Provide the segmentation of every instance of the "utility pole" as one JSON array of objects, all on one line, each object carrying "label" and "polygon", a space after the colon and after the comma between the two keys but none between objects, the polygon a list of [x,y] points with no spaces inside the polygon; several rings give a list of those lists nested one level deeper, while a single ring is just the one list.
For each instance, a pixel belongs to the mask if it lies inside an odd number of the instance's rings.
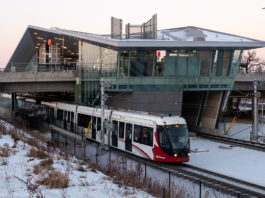
[{"label": "utility pole", "polygon": [[254,85],[253,104],[254,104],[253,107],[254,107],[253,114],[253,135],[252,139],[255,141],[257,141],[258,135],[258,100],[257,85],[258,84],[257,80],[254,80],[253,85]]},{"label": "utility pole", "polygon": [[100,78],[101,92],[101,145],[103,148],[104,144],[104,123],[105,115],[104,117],[105,105],[105,94],[104,83],[104,79],[102,78]]}]

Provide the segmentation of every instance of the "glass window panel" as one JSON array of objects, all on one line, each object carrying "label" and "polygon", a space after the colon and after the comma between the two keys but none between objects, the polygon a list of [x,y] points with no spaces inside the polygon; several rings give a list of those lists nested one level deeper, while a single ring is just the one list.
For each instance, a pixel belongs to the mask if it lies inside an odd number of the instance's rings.
[{"label": "glass window panel", "polygon": [[158,50],[160,51],[156,51],[156,58],[155,71],[155,75],[158,76],[164,76],[165,71],[166,55],[166,51],[164,50]]},{"label": "glass window panel", "polygon": [[91,116],[82,114],[78,114],[78,125],[83,127],[86,128],[87,128],[89,123],[91,119]]},{"label": "glass window panel", "polygon": [[224,51],[223,58],[222,70],[222,74],[223,76],[227,76],[228,72],[229,65],[231,61],[231,59],[232,51]]},{"label": "glass window panel", "polygon": [[119,122],[119,137],[123,139],[124,139],[124,126],[125,126],[124,122]]},{"label": "glass window panel", "polygon": [[120,75],[121,77],[125,77],[128,76],[128,66],[129,56],[129,52],[127,51],[121,51],[120,54]]},{"label": "glass window panel", "polygon": [[188,65],[189,51],[184,50],[180,50],[178,55],[177,62],[177,67],[176,71],[177,75],[182,76],[183,76],[187,75],[188,69]]},{"label": "glass window panel", "polygon": [[97,131],[100,131],[101,129],[101,118],[97,118]]},{"label": "glass window panel", "polygon": [[200,58],[199,53],[195,50],[191,50],[193,51],[190,51],[188,59],[188,75],[191,76],[195,76],[199,74]]},{"label": "glass window panel", "polygon": [[152,76],[153,64],[154,56],[154,52],[152,51],[144,51],[144,61],[143,59],[144,63],[143,76]]},{"label": "glass window panel", "polygon": [[216,71],[218,60],[218,53],[219,55],[218,50],[217,51],[216,49],[215,54],[212,66],[212,72],[213,76],[216,76]]},{"label": "glass window panel", "polygon": [[212,58],[212,51],[200,51],[199,54],[200,52],[201,63],[200,72],[200,76],[208,76],[210,71]]}]

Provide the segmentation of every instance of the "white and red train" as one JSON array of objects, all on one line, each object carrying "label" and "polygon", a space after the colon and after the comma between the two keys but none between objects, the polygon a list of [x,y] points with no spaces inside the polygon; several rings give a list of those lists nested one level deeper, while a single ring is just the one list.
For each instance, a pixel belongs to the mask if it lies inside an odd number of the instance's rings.
[{"label": "white and red train", "polygon": [[[176,116],[164,116],[152,115],[140,112],[123,111],[111,110],[105,110],[105,119],[110,118],[114,126],[109,135],[105,132],[105,144],[141,157],[150,159],[150,160],[162,162],[173,163],[185,162],[189,161],[190,151],[190,145],[188,131],[186,123],[182,117]],[[83,135],[87,130],[90,122],[89,134],[87,134],[87,138],[101,143],[101,110],[97,108],[63,103],[51,103],[48,105],[53,107],[55,111],[54,112],[55,120],[64,122],[69,125],[77,124],[79,131],[82,131]]]}]

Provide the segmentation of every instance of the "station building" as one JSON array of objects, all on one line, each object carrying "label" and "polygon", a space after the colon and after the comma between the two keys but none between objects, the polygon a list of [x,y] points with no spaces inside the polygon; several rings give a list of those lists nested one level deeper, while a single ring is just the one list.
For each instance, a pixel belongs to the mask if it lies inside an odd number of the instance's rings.
[{"label": "station building", "polygon": [[168,29],[157,30],[156,14],[150,20],[140,25],[127,24],[125,35],[122,31],[122,19],[111,18],[111,34],[99,35],[57,28],[46,29],[29,25],[26,31],[5,69],[6,72],[30,71],[50,71],[54,72],[68,70],[76,70],[76,88],[73,97],[73,102],[84,105],[97,105],[99,101],[97,96],[99,92],[99,80],[102,76],[105,81],[110,81],[112,86],[106,89],[109,97],[106,102],[109,107],[159,113],[183,115],[191,127],[217,128],[219,120],[225,105],[227,97],[234,84],[242,56],[243,50],[265,47],[265,42],[249,38],[192,26]]}]

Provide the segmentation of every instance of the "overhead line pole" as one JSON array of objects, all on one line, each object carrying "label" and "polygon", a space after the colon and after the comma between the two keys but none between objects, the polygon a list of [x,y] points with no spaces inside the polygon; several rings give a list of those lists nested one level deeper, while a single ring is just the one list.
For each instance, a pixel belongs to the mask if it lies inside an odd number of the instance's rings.
[{"label": "overhead line pole", "polygon": [[254,106],[253,115],[253,140],[256,141],[257,141],[258,135],[258,98],[257,87],[257,83],[258,83],[256,79],[255,79],[253,83],[254,87],[253,101],[254,105],[252,106]]}]

